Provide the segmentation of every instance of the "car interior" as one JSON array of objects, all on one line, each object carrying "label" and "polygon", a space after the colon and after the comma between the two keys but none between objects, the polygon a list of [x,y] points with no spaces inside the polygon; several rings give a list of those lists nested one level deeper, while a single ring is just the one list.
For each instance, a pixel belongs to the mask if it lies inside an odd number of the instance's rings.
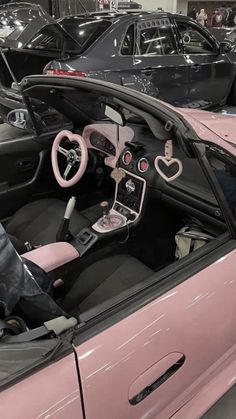
[{"label": "car interior", "polygon": [[[64,114],[53,106],[48,99],[42,102],[38,90],[31,99],[31,105],[38,125],[41,131],[38,135],[26,133],[21,137],[28,136],[43,149],[43,164],[36,181],[15,210],[11,204],[1,221],[13,245],[33,274],[35,266],[44,272],[52,285],[51,297],[63,313],[79,318],[83,313],[96,309],[103,311],[139,289],[147,287],[152,278],[158,279],[158,273],[178,263],[176,235],[185,227],[194,228],[207,237],[203,244],[215,239],[227,231],[217,202],[196,157],[189,153],[162,121],[116,98],[84,91],[80,101],[75,100],[80,96],[78,92],[69,92],[63,100],[67,110]],[[26,309],[22,297],[12,312],[24,319],[28,327],[35,327],[45,319],[33,317],[31,311]],[[18,130],[23,117],[13,111],[9,117],[9,122]],[[76,111],[76,116],[70,119],[71,105]],[[59,94],[51,89],[52,95]],[[30,176],[35,169],[33,164]]]}]

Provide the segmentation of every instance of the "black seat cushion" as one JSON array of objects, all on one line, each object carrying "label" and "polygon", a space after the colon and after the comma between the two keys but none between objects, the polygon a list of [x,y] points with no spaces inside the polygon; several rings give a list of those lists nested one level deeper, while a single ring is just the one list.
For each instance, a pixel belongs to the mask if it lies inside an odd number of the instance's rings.
[{"label": "black seat cushion", "polygon": [[64,310],[69,311],[76,309],[81,312],[83,312],[109,299],[118,295],[122,292],[143,281],[150,277],[153,273],[153,271],[136,259],[127,255],[117,255],[99,261],[84,270],[64,299],[62,305]]},{"label": "black seat cushion", "polygon": [[[23,243],[27,241],[31,243],[33,246],[44,245],[55,242],[57,233],[61,222],[63,218],[67,204],[65,202],[55,199],[45,199],[33,202],[26,205],[16,212],[10,221],[6,226],[6,230],[9,235],[16,237],[17,240]],[[74,210],[70,224],[70,232],[74,235],[78,234],[82,228],[90,225],[90,221],[76,210]]]}]

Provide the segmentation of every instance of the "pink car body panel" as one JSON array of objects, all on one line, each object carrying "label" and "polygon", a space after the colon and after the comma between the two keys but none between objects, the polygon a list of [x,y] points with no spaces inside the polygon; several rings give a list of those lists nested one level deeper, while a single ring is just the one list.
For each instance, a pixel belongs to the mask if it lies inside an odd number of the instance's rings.
[{"label": "pink car body panel", "polygon": [[236,149],[232,146],[236,145],[236,136],[235,131],[236,121],[235,116],[223,114],[215,113],[207,111],[183,108],[176,108],[169,104],[163,102],[164,105],[172,110],[176,113],[183,117],[192,127],[201,140],[214,143],[220,146],[225,148],[229,151],[234,155],[236,155]]},{"label": "pink car body panel", "polygon": [[[236,339],[235,335],[236,309],[235,300],[236,290],[235,267],[236,249],[201,271],[159,298],[77,348],[83,387],[84,398],[86,409],[86,418],[121,419],[166,419],[171,416],[198,393],[216,370],[220,371],[225,365],[229,356],[236,355]],[[137,380],[154,365],[170,354],[178,352],[185,355],[186,359],[182,367],[169,379],[144,400],[134,407],[129,402],[129,391]],[[197,404],[190,417],[197,417]],[[227,308],[221,309],[223,303],[227,304]],[[222,388],[228,386],[222,383]]]},{"label": "pink car body panel", "polygon": [[[216,136],[220,137],[223,141],[228,141],[233,144],[236,144],[235,129],[235,117],[230,115],[218,114],[201,110],[194,111],[190,109],[178,109],[184,117],[188,120],[189,116],[193,120],[200,124],[202,128],[206,128],[210,131]],[[203,136],[203,139],[208,139]]]},{"label": "pink car body panel", "polygon": [[0,393],[0,410],[2,419],[77,419],[82,419],[81,400],[74,354],[72,354],[25,379],[14,386]]},{"label": "pink car body panel", "polygon": [[177,353],[170,353],[162,359],[152,366],[139,377],[138,378],[131,386],[129,390],[129,400],[131,400],[140,393],[140,391],[148,386],[149,386],[159,377],[163,376],[169,368],[170,368],[180,360],[183,356],[183,354]]},{"label": "pink car body panel", "polygon": [[[223,396],[232,386],[236,384],[236,365],[235,352],[236,348],[234,348],[232,355],[227,358],[225,362],[221,366],[220,371],[216,370],[211,374],[211,378],[200,390],[197,395],[193,398],[187,403],[175,414],[170,419],[187,419],[185,418],[197,419],[201,416]],[[227,419],[226,417],[223,419]]]},{"label": "pink car body panel", "polygon": [[192,127],[200,138],[204,141],[211,142],[228,150],[234,155],[236,155],[236,152],[234,146],[236,143],[236,139],[235,130],[236,120],[234,116],[218,114],[213,113],[199,110],[198,111],[194,111],[190,109],[182,109],[178,108],[177,112],[181,114],[185,119]]}]

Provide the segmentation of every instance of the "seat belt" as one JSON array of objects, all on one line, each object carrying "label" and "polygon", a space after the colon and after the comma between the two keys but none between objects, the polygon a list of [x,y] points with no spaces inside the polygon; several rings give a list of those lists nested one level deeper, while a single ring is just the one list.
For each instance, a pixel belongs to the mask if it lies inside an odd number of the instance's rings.
[{"label": "seat belt", "polygon": [[[57,336],[70,329],[75,327],[78,323],[77,319],[73,317],[67,319],[65,316],[62,316],[46,322],[41,326],[37,328],[30,330],[14,336],[10,335],[4,335],[0,338],[0,342],[5,344],[14,343],[27,343],[51,334],[52,332]],[[7,329],[11,330],[7,322],[0,320],[0,333]]]}]

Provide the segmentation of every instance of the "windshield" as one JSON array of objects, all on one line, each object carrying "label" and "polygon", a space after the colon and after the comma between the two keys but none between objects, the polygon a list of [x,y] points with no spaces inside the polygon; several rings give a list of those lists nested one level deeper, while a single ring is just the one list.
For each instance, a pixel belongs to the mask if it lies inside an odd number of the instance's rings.
[{"label": "windshield", "polygon": [[79,45],[70,36],[63,32],[59,25],[52,25],[48,25],[41,30],[38,34],[37,33],[25,47],[32,50],[41,50],[55,52],[67,51],[68,52],[78,51]]},{"label": "windshield", "polygon": [[56,21],[49,15],[39,6],[33,4],[27,3],[11,3],[0,6],[0,45],[5,47],[21,49],[26,45],[30,38],[32,38],[35,34],[39,32],[41,28],[47,25],[56,24]]},{"label": "windshield", "polygon": [[[106,21],[89,20],[87,19],[70,18],[60,22],[60,26],[55,26],[52,31],[52,25],[49,25],[44,28],[27,44],[27,48],[37,50],[45,50],[57,52],[64,50],[66,52],[75,53],[79,54],[84,51],[95,42],[96,39],[101,36],[104,31],[110,26],[110,22]],[[57,35],[61,34],[63,28],[63,37]]]},{"label": "windshield", "polygon": [[97,39],[111,26],[111,22],[106,20],[99,19],[94,20],[94,19],[71,17],[72,18],[65,19],[60,22],[60,24],[65,31],[71,35],[76,41],[81,48],[81,52],[85,50],[92,45],[95,41]]}]

